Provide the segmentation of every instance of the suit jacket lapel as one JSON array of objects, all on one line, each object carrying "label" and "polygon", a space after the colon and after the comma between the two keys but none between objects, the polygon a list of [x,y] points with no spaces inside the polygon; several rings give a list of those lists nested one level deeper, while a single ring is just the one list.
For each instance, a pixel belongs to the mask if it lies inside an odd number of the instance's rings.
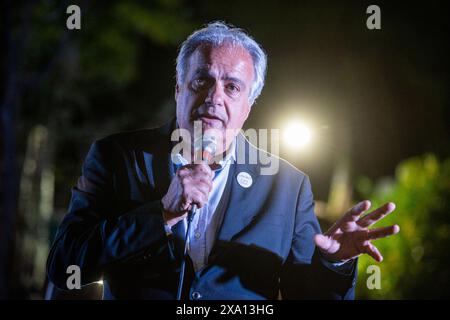
[{"label": "suit jacket lapel", "polygon": [[[222,224],[219,231],[218,240],[225,241],[230,241],[248,226],[258,213],[253,204],[255,200],[255,186],[260,174],[260,167],[258,163],[254,164],[249,164],[249,151],[252,147],[241,133],[237,135],[237,160],[240,160],[239,152],[245,152],[245,160],[244,164],[235,163],[231,165],[228,179],[229,190],[225,189],[224,193],[229,191],[228,205],[224,213],[223,223]],[[240,185],[237,178],[240,173],[246,173],[250,175],[252,179],[252,184],[247,188]]]},{"label": "suit jacket lapel", "polygon": [[[168,189],[171,181],[175,173],[174,168],[172,161],[170,152],[166,154],[156,155],[153,158],[153,166],[155,182],[155,189],[157,194],[160,199],[164,196]],[[174,247],[174,251],[173,253],[178,261],[181,261],[183,255],[184,249],[185,236],[187,231],[187,223],[185,218],[172,227],[172,238]]]},{"label": "suit jacket lapel", "polygon": [[[175,173],[174,168],[172,161],[170,152],[166,154],[154,155],[152,157],[148,157],[153,163],[155,189],[157,194],[160,199],[164,196],[168,189],[171,181]],[[185,237],[187,230],[187,223],[185,218],[172,227],[172,236],[174,247],[174,254],[177,259],[181,259],[184,251],[184,247]]]},{"label": "suit jacket lapel", "polygon": [[[173,130],[176,128],[176,118],[165,125],[157,129],[159,136],[158,136],[156,145],[150,146],[151,150],[144,150],[143,156],[150,186],[154,188],[157,198],[161,199],[165,194],[175,173],[171,155],[172,143],[170,138]],[[184,247],[184,239],[188,225],[184,219],[172,227],[173,236],[173,242],[175,247],[175,251],[174,253],[179,260],[182,256]]]},{"label": "suit jacket lapel", "polygon": [[[174,170],[171,159],[171,151],[172,143],[170,139],[172,131],[175,125],[175,118],[172,121],[157,129],[157,137],[153,139],[156,141],[150,146],[144,149],[143,154],[148,180],[150,185],[155,191],[158,197],[161,198],[167,191],[171,180],[174,174]],[[142,142],[147,144],[148,142]]]}]

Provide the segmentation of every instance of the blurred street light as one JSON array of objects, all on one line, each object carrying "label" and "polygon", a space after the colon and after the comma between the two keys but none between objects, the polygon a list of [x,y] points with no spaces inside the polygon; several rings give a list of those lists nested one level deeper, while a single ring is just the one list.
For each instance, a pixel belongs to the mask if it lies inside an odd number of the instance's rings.
[{"label": "blurred street light", "polygon": [[285,128],[283,134],[284,141],[290,148],[295,149],[301,149],[310,144],[311,140],[312,133],[309,127],[305,124],[299,121],[293,121],[288,123]]}]

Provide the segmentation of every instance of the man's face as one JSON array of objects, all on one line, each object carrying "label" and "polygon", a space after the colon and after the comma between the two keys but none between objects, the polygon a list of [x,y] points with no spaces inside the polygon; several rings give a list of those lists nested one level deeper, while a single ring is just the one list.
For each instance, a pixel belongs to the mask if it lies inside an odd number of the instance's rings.
[{"label": "man's face", "polygon": [[248,116],[250,110],[249,97],[254,78],[253,60],[247,50],[240,46],[225,44],[219,47],[205,45],[198,47],[189,58],[186,78],[180,80],[184,83],[176,86],[177,120],[180,128],[187,129],[193,137],[194,133],[194,121],[201,121],[204,134],[207,130],[218,131],[223,139],[222,144],[218,140],[217,153],[221,153],[228,148],[231,141],[242,127]]}]

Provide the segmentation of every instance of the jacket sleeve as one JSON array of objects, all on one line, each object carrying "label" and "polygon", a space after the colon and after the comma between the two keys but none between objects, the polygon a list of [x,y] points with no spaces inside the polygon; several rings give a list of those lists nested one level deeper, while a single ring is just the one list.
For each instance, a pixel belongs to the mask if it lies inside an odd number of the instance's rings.
[{"label": "jacket sleeve", "polygon": [[101,140],[93,143],[83,164],[82,175],[79,179],[77,184],[72,190],[72,195],[68,211],[59,227],[47,261],[47,272],[50,280],[60,289],[66,289],[67,269],[71,264],[79,267],[81,272],[81,285],[85,285],[100,279],[105,269],[135,259],[146,258],[164,249],[168,242],[164,227],[164,222],[162,216],[162,208],[159,200],[147,203],[128,212],[117,213],[115,208],[114,177],[113,169],[114,159],[118,155],[113,150],[111,142]]},{"label": "jacket sleeve", "polygon": [[314,235],[321,232],[319,224],[314,212],[314,201],[309,179],[306,175],[302,183],[300,190],[295,221],[294,234],[290,254],[283,267],[280,279],[280,286],[281,294],[283,299],[353,299],[356,280],[356,269],[357,261],[352,261],[348,262],[344,265],[334,268],[332,263],[326,263],[317,250],[313,239]]}]

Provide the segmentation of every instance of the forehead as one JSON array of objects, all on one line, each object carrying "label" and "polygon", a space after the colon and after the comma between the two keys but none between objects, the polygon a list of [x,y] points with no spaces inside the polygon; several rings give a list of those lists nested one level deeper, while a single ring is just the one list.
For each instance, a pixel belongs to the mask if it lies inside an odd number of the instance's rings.
[{"label": "forehead", "polygon": [[250,54],[246,49],[239,45],[225,44],[217,47],[210,45],[202,45],[198,47],[190,57],[189,60],[188,72],[192,75],[201,72],[217,72],[237,76],[246,80],[252,80],[254,71],[253,66],[253,60]]}]

